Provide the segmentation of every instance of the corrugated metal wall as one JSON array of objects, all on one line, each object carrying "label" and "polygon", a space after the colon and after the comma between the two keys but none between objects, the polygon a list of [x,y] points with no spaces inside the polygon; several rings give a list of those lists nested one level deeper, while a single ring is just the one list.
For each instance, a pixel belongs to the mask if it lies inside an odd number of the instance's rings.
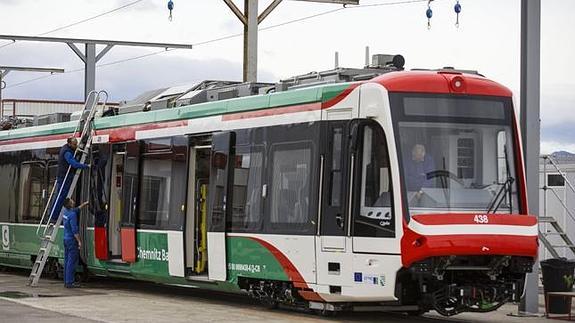
[{"label": "corrugated metal wall", "polygon": [[83,109],[83,103],[75,102],[40,101],[14,100],[3,100],[1,109],[0,110],[0,116],[23,116],[21,117],[30,116],[43,115],[55,113],[72,113]]}]

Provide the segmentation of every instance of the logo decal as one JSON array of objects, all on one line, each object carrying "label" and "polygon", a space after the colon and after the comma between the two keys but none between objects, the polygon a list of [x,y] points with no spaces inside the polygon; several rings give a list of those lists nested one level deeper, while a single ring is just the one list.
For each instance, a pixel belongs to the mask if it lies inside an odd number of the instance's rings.
[{"label": "logo decal", "polygon": [[9,226],[5,225],[3,225],[2,228],[2,249],[5,251],[9,251],[10,246],[9,233]]},{"label": "logo decal", "polygon": [[376,285],[385,286],[386,281],[385,280],[385,275],[379,275],[365,274],[361,272],[355,272],[354,275],[354,282],[360,284]]}]

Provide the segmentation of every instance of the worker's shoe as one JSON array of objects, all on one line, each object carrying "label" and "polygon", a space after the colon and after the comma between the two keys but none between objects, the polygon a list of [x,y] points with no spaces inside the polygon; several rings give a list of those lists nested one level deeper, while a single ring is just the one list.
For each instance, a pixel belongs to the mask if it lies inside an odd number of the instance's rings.
[{"label": "worker's shoe", "polygon": [[65,285],[65,288],[79,288],[83,287],[78,283],[76,282],[70,285]]}]

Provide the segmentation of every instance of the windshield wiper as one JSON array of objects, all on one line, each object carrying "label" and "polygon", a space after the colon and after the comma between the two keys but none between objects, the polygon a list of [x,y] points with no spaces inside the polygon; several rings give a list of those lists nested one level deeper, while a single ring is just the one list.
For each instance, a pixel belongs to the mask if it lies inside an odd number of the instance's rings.
[{"label": "windshield wiper", "polygon": [[487,213],[488,214],[497,212],[498,209],[502,203],[505,199],[507,193],[509,193],[509,213],[512,213],[513,208],[512,207],[512,185],[515,180],[510,174],[510,170],[508,158],[508,154],[506,144],[504,147],[504,153],[506,169],[507,178],[495,196],[495,197],[489,206]]}]

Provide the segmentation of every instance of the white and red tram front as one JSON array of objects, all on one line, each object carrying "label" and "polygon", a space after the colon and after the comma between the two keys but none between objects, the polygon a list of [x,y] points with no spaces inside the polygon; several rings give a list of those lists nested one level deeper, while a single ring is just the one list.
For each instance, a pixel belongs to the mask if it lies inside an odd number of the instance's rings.
[{"label": "white and red tram front", "polygon": [[[403,303],[416,302],[427,308],[434,308],[444,315],[452,315],[464,311],[487,311],[496,309],[505,302],[518,301],[522,293],[525,274],[531,271],[538,249],[538,231],[536,217],[528,215],[526,188],[519,130],[510,89],[478,75],[446,70],[434,72],[430,71],[389,73],[371,80],[387,90],[398,163],[403,231],[400,243],[402,270],[397,276],[396,295]],[[390,157],[395,154],[390,148]]]}]

